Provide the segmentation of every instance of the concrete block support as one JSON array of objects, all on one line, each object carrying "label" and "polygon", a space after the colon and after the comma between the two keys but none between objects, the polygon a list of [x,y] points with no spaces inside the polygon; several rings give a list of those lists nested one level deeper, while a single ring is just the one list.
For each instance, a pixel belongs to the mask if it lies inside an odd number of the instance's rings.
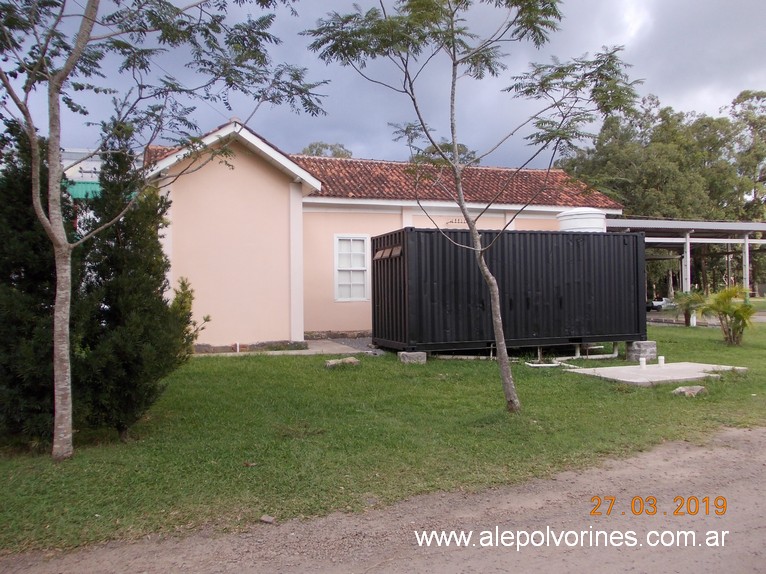
[{"label": "concrete block support", "polygon": [[629,361],[638,361],[642,358],[648,360],[653,360],[657,359],[657,345],[656,341],[636,341],[627,343],[627,354],[626,359]]},{"label": "concrete block support", "polygon": [[407,364],[425,364],[427,360],[427,354],[424,352],[407,352],[403,351],[398,353],[398,357],[401,362]]}]

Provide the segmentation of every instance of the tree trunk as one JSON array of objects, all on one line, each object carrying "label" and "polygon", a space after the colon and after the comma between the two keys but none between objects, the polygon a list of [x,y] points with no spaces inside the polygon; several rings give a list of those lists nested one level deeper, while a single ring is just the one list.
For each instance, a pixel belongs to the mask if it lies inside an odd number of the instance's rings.
[{"label": "tree trunk", "polygon": [[56,292],[54,310],[53,338],[54,400],[55,407],[52,458],[57,461],[68,459],[73,455],[72,405],[70,349],[70,332],[71,272],[72,250],[70,245],[55,247],[56,279]]},{"label": "tree trunk", "polygon": [[[499,287],[485,260],[481,236],[477,229],[477,221],[469,211],[463,188],[462,174],[464,166],[461,162],[456,120],[456,102],[458,71],[459,65],[457,55],[453,51],[452,58],[450,102],[450,129],[452,150],[451,158],[444,157],[450,162],[454,179],[456,194],[455,198],[468,227],[473,245],[475,259],[484,280],[489,289],[494,337],[497,351],[497,358],[507,410],[512,413],[520,413],[521,405],[515,387],[506,345],[503,325]],[[428,134],[428,128],[412,91],[411,95],[413,104],[423,130]],[[438,148],[430,134],[428,139]]]},{"label": "tree trunk", "polygon": [[500,293],[497,281],[487,265],[482,249],[481,238],[475,227],[471,226],[471,231],[475,252],[475,258],[485,282],[489,289],[494,338],[497,350],[497,359],[507,410],[512,413],[520,412],[521,406],[515,386],[506,345],[501,309]]},{"label": "tree trunk", "polygon": [[669,269],[667,279],[667,288],[668,298],[672,299],[675,297],[673,279],[673,273],[672,269]]},{"label": "tree trunk", "polygon": [[[470,212],[463,192],[462,179],[462,168],[453,164],[453,173],[455,181],[457,203],[464,217],[469,230],[476,263],[489,290],[494,339],[497,351],[497,359],[507,410],[512,413],[518,413],[521,409],[521,404],[515,387],[506,345],[501,308],[500,292],[496,279],[487,265],[484,255],[484,248],[480,234],[477,228],[477,223]],[[453,120],[453,147],[457,141],[454,128],[454,117]],[[457,151],[453,157],[457,157]]]},{"label": "tree trunk", "polygon": [[[53,243],[56,268],[56,292],[54,308],[53,346],[54,391],[54,420],[52,458],[57,461],[68,459],[73,455],[71,369],[70,354],[70,310],[72,288],[71,271],[73,245],[69,243],[61,205],[63,170],[61,155],[61,99],[63,87],[86,51],[94,25],[98,19],[100,0],[87,0],[75,42],[63,65],[48,77],[48,168],[49,172],[48,191],[48,212],[47,217],[41,205],[39,179],[37,185],[33,185],[33,205],[40,221]],[[27,127],[31,143],[36,142],[36,133],[31,115],[27,115]],[[37,170],[41,167],[38,156]]]},{"label": "tree trunk", "polygon": [[703,243],[702,248],[702,256],[700,262],[700,267],[701,271],[700,274],[702,285],[702,289],[704,293],[710,293],[708,270],[709,246]]}]

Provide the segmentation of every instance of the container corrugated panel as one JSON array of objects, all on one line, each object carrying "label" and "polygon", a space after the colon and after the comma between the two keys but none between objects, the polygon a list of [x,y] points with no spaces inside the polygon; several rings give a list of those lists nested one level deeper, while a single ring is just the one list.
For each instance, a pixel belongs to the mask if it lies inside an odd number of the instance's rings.
[{"label": "container corrugated panel", "polygon": [[[575,343],[646,340],[643,234],[515,231],[501,232],[482,232],[484,245],[496,240],[485,256],[500,288],[506,343],[510,347],[545,346]],[[373,342],[386,348],[433,351],[489,348],[494,345],[489,292],[478,268],[473,251],[454,245],[470,245],[468,231],[405,228],[373,239],[372,279],[373,283]]]}]

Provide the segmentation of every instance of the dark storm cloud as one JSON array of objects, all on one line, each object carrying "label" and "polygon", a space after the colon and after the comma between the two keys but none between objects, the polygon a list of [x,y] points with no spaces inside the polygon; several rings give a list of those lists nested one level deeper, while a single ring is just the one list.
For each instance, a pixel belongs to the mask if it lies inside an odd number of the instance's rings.
[{"label": "dark storm cloud", "polygon": [[[766,89],[766,65],[763,61],[761,25],[766,19],[766,2],[759,0],[696,1],[692,0],[568,0],[562,3],[564,18],[549,44],[539,51],[524,45],[510,45],[509,71],[502,77],[464,87],[464,98],[459,117],[461,141],[476,150],[485,150],[532,112],[533,108],[500,91],[510,83],[510,76],[525,71],[530,61],[548,61],[553,54],[564,60],[600,50],[602,46],[624,45],[623,59],[632,65],[630,76],[645,80],[639,88],[640,95],[656,94],[662,103],[681,111],[695,111],[715,115],[743,89]],[[312,80],[328,79],[331,83],[321,88],[327,115],[315,118],[303,114],[297,115],[284,108],[261,108],[248,125],[286,152],[298,152],[313,140],[344,144],[357,157],[385,159],[407,159],[408,151],[402,142],[393,142],[389,122],[399,123],[413,119],[408,99],[366,82],[349,69],[323,63],[306,47],[311,40],[298,32],[311,27],[330,10],[341,12],[352,10],[353,0],[325,2],[304,0],[296,4],[299,18],[280,10],[273,32],[283,41],[273,52],[274,61],[284,61],[307,68]],[[445,92],[436,75],[421,85],[422,102],[426,102],[429,123],[438,129],[438,136],[447,136]],[[200,106],[194,117],[204,132],[235,116],[244,119],[252,112],[252,103],[234,97],[232,112],[219,106]],[[519,165],[531,152],[518,137],[492,156],[484,164]],[[64,144],[73,147],[88,147],[89,141],[75,139],[81,130],[71,130]],[[484,12],[477,14],[479,25],[491,25]],[[373,0],[357,0],[364,8],[377,3]]]},{"label": "dark storm cloud", "polygon": [[[509,97],[500,90],[509,83],[508,77],[526,70],[530,61],[544,62],[554,55],[564,60],[598,51],[604,46],[624,45],[623,59],[632,66],[630,76],[644,82],[638,89],[640,95],[656,94],[662,103],[680,111],[716,114],[742,90],[766,88],[766,66],[763,61],[761,23],[766,21],[766,3],[761,0],[733,0],[725,2],[682,0],[570,0],[562,3],[564,18],[549,44],[539,51],[528,46],[512,45],[509,71],[506,77],[486,81],[469,89],[461,109],[461,140],[474,149],[483,150],[490,146],[510,128],[526,118],[535,109]],[[392,143],[388,122],[400,122],[412,118],[407,101],[368,84],[350,70],[335,66],[325,66],[302,48],[302,64],[310,68],[315,76],[333,80],[325,90],[328,95],[325,101],[328,116],[316,120],[280,113],[273,120],[292,127],[281,145],[296,152],[308,141],[319,140],[343,143],[359,157],[405,159],[408,151],[400,144]],[[530,153],[522,141],[517,140],[489,158],[488,163],[518,166]],[[311,25],[327,11],[322,7],[304,2],[301,6],[301,26],[306,20]],[[424,87],[423,98],[437,110],[443,92],[435,84]],[[349,9],[354,2],[332,2],[332,9],[342,12]],[[254,124],[270,131],[273,124],[263,114]],[[432,114],[429,119],[446,137],[445,124]]]}]

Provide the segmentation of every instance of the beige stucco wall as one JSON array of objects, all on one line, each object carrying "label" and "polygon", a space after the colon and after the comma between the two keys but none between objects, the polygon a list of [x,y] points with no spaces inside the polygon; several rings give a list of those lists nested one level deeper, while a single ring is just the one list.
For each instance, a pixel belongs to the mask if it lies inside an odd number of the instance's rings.
[{"label": "beige stucco wall", "polygon": [[361,301],[336,301],[335,288],[335,239],[337,235],[346,236],[364,236],[370,238],[402,227],[401,211],[392,210],[372,211],[330,208],[325,210],[313,210],[304,212],[304,324],[306,332],[325,331],[355,331],[371,329],[371,304],[369,300]]},{"label": "beige stucco wall", "polygon": [[[466,229],[467,227],[465,220],[458,212],[452,215],[431,215],[430,218],[424,214],[420,215],[413,215],[412,220],[412,226],[419,228],[433,228],[435,223],[442,229]],[[479,228],[488,230],[501,229],[505,225],[505,221],[504,217],[493,215],[485,215],[480,218],[479,223]]]},{"label": "beige stucco wall", "polygon": [[[483,215],[479,221],[479,228],[489,230],[505,229],[514,230],[525,230],[558,231],[560,228],[556,213],[538,213],[532,214],[524,212],[513,219],[516,212],[510,211],[505,213],[491,212]],[[434,228],[434,221],[442,229],[463,229],[467,227],[461,213],[457,212],[450,214],[442,214],[438,213],[432,214],[430,218],[423,213],[415,213],[410,217],[411,225],[420,228]]]},{"label": "beige stucco wall", "polygon": [[171,278],[175,284],[179,277],[188,277],[195,293],[194,314],[196,321],[209,314],[212,320],[201,333],[198,342],[216,345],[245,344],[263,341],[291,339],[290,240],[290,178],[237,143],[232,148],[235,157],[229,160],[234,170],[214,160],[192,175],[181,176],[170,188],[171,207],[169,236],[165,243],[171,258]]},{"label": "beige stucco wall", "polygon": [[559,222],[555,215],[551,216],[529,216],[521,215],[514,220],[512,229],[519,231],[559,231],[560,229]]}]

